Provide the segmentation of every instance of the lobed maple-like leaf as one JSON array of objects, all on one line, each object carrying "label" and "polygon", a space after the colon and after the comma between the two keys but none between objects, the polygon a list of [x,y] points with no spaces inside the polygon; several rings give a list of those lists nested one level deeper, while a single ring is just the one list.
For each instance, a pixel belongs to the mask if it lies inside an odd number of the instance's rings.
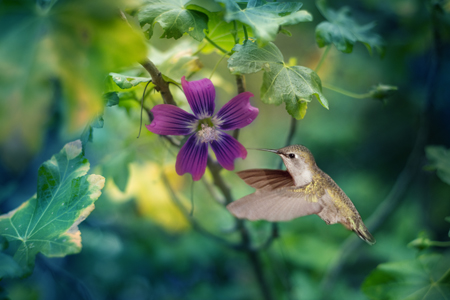
[{"label": "lobed maple-like leaf", "polygon": [[179,39],[184,33],[187,33],[196,40],[200,41],[205,37],[204,29],[207,29],[207,16],[203,13],[199,11],[189,9],[185,6],[191,0],[146,0],[137,13],[137,17],[142,27],[148,24],[149,26],[147,33],[150,38],[153,34],[153,28],[156,23],[160,24],[164,31],[162,37]]},{"label": "lobed maple-like leaf", "polygon": [[224,17],[226,22],[239,21],[250,26],[260,45],[264,45],[271,41],[273,41],[278,33],[281,26],[297,24],[301,22],[312,21],[312,17],[306,10],[300,10],[302,3],[296,2],[271,2],[261,5],[260,1],[248,1],[246,8],[241,8],[238,1],[230,0],[215,0],[224,4],[226,12]]},{"label": "lobed maple-like leaf", "polygon": [[375,25],[375,23],[370,23],[363,26],[360,25],[350,17],[350,8],[344,7],[337,11],[331,9],[326,6],[324,1],[318,1],[317,6],[319,10],[328,21],[321,22],[316,28],[316,41],[319,47],[323,47],[332,44],[334,44],[339,51],[346,53],[351,53],[353,49],[354,44],[359,41],[365,45],[370,53],[372,53],[372,48],[376,48],[380,55],[384,55],[384,48],[382,38],[377,34],[370,31]]},{"label": "lobed maple-like leaf", "polygon": [[413,260],[385,263],[378,266],[366,279],[362,286],[363,291],[369,299],[374,299],[397,300],[401,299],[416,300],[446,300],[450,294],[450,256],[433,253],[422,255]]},{"label": "lobed maple-like leaf", "polygon": [[302,119],[305,115],[307,107],[307,102],[311,102],[315,97],[328,110],[328,102],[322,93],[322,84],[318,75],[311,69],[301,66],[290,66],[285,63],[282,54],[275,44],[269,43],[265,46],[260,48],[255,42],[248,41],[241,45],[237,45],[232,49],[236,52],[228,59],[228,66],[231,72],[235,74],[247,74],[264,70],[263,83],[261,89],[261,100],[265,103],[278,105],[284,102],[286,105],[286,109],[290,115],[297,119]]},{"label": "lobed maple-like leaf", "polygon": [[[29,274],[33,269],[35,257],[39,252],[50,257],[60,257],[70,254],[78,253],[81,249],[81,234],[77,225],[84,220],[94,208],[94,203],[100,195],[105,181],[101,175],[86,175],[90,167],[87,159],[83,157],[81,140],[73,142],[66,144],[62,150],[39,168],[38,175],[37,194],[16,209],[0,217],[0,233],[9,243],[8,251],[13,254],[13,259],[20,267],[23,275]],[[0,270],[0,274],[5,274],[4,270]]]}]

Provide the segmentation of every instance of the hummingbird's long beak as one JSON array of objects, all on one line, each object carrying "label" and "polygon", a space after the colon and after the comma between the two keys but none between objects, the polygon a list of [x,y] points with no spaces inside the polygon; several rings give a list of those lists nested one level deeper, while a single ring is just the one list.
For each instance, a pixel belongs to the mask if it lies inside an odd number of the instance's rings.
[{"label": "hummingbird's long beak", "polygon": [[246,149],[256,150],[270,152],[277,154],[279,154],[278,150],[271,149],[257,148],[248,148]]}]

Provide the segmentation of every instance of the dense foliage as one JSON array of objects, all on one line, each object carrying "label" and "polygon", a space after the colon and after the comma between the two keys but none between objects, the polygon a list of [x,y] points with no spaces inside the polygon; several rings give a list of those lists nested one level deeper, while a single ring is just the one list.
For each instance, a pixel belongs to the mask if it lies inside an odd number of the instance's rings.
[{"label": "dense foliage", "polygon": [[[0,2],[0,161],[0,258],[1,298],[9,299],[445,299],[450,298],[449,222],[450,210],[450,106],[447,89],[450,69],[450,2],[442,0],[348,1],[289,2],[256,0],[141,0],[136,1],[6,0]],[[259,108],[244,126],[235,126],[229,133],[247,148],[277,148],[300,143],[310,148],[319,166],[331,176],[352,200],[378,243],[370,247],[340,225],[328,226],[315,215],[279,223],[235,219],[224,206],[254,191],[237,177],[231,164],[222,164],[219,151],[209,152],[205,174],[195,178],[175,173],[176,157],[190,135],[159,135],[149,131],[158,104],[170,104],[191,112],[182,88],[187,94],[184,77],[191,82],[209,77],[215,86],[216,112],[238,94],[247,91],[245,109]],[[234,160],[235,170],[281,167],[281,161],[275,155],[249,150],[245,160]],[[212,114],[198,120],[209,123]]]}]

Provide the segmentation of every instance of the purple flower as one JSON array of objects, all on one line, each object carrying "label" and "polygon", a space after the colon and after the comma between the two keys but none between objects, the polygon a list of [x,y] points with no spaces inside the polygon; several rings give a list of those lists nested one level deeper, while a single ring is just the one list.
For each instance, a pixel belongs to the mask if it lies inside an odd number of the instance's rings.
[{"label": "purple flower", "polygon": [[243,145],[231,136],[221,131],[233,130],[247,126],[257,117],[259,110],[250,105],[249,98],[254,96],[251,92],[246,92],[239,94],[227,103],[213,116],[215,105],[215,88],[209,79],[187,82],[184,76],[181,81],[187,100],[194,114],[189,113],[173,105],[163,104],[157,105],[151,110],[154,116],[154,120],[146,126],[149,131],[162,135],[191,135],[178,153],[176,163],[176,169],[178,176],[189,172],[195,182],[203,176],[206,168],[209,144],[212,148],[218,161],[226,170],[234,170],[234,160],[239,157],[246,159],[247,152]]}]

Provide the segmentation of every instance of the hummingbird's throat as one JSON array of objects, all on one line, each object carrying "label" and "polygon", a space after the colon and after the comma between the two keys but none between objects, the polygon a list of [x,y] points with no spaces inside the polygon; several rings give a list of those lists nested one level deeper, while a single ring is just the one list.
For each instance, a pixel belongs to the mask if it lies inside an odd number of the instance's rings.
[{"label": "hummingbird's throat", "polygon": [[197,134],[199,139],[202,143],[205,143],[214,141],[218,139],[218,133],[214,126],[213,122],[210,118],[206,118],[208,119],[201,120],[198,125],[198,130],[199,130]]}]

